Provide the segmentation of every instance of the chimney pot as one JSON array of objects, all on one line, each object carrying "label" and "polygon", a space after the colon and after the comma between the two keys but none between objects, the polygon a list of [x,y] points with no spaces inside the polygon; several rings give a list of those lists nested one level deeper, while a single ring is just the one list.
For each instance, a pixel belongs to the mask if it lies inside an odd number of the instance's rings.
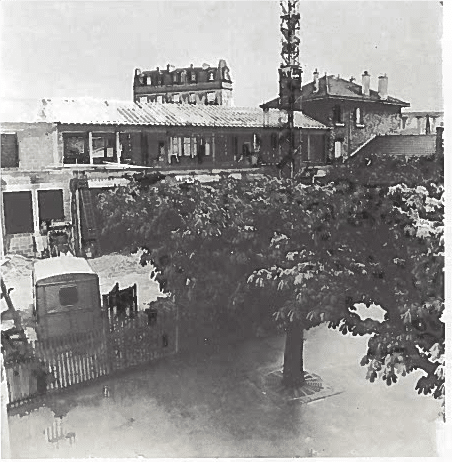
[{"label": "chimney pot", "polygon": [[313,79],[314,85],[314,91],[317,92],[319,91],[319,73],[317,69],[316,68],[314,74],[313,72],[314,81]]},{"label": "chimney pot", "polygon": [[386,74],[382,75],[384,76],[379,76],[378,85],[378,93],[381,100],[387,100],[388,98],[388,78]]},{"label": "chimney pot", "polygon": [[167,64],[167,72],[171,71],[170,70],[170,64]]},{"label": "chimney pot", "polygon": [[365,72],[362,75],[362,94],[365,96],[370,96],[370,76],[367,71],[363,71]]},{"label": "chimney pot", "polygon": [[161,71],[160,70],[159,67],[156,68],[157,72]]}]

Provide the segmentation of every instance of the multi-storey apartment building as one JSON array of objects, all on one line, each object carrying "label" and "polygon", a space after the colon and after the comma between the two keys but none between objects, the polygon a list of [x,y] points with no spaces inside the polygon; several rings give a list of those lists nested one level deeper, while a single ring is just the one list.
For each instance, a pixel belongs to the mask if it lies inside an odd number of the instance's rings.
[{"label": "multi-storey apartment building", "polygon": [[233,106],[232,91],[232,82],[229,69],[225,60],[220,59],[216,68],[204,63],[201,67],[196,67],[176,68],[167,64],[166,70],[158,68],[150,71],[135,70],[133,85],[133,94],[134,102],[143,103],[153,102],[162,103],[190,104]]}]

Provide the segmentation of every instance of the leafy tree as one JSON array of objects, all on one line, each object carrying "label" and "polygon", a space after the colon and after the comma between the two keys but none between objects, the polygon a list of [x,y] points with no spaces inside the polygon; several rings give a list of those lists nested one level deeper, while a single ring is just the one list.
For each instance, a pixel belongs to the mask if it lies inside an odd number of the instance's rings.
[{"label": "leafy tree", "polygon": [[[443,286],[443,195],[441,164],[436,163],[429,178],[414,166],[405,170],[411,175],[407,184],[401,183],[402,164],[392,170],[400,176],[391,180],[391,173],[376,159],[364,174],[361,165],[344,165],[325,178],[324,184],[304,185],[297,181],[263,177],[242,181],[225,178],[216,183],[180,185],[168,183],[145,187],[136,182],[101,197],[100,204],[108,235],[118,236],[117,241],[130,248],[141,246],[150,249],[144,260],[155,262],[162,290],[172,294],[183,315],[194,321],[185,323],[194,328],[199,326],[200,313],[212,326],[237,320],[233,328],[238,329],[247,310],[246,301],[254,296],[263,309],[274,311],[276,319],[284,325],[287,334],[284,367],[284,382],[290,386],[303,384],[303,331],[324,322],[345,334],[360,335],[370,334],[367,353],[361,363],[368,366],[368,378],[372,381],[379,376],[390,384],[415,369],[422,369],[427,374],[417,382],[418,391],[441,397],[444,392],[444,325],[440,318],[444,309]],[[358,303],[379,305],[385,312],[384,321],[363,319],[355,312]],[[379,184],[378,175],[384,175],[386,185]]]}]

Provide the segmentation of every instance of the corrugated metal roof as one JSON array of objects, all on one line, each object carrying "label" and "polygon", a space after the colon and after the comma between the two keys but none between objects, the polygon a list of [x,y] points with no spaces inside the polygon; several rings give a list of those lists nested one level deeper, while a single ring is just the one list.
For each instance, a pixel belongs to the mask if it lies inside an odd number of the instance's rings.
[{"label": "corrugated metal roof", "polygon": [[[151,103],[143,104],[121,101],[106,101],[88,98],[81,98],[77,99],[43,99],[34,116],[26,116],[27,120],[22,121],[46,122],[72,124],[98,124],[168,126],[226,127],[255,128],[264,127],[264,115],[262,109],[256,108],[196,105],[168,104]],[[325,125],[297,111],[294,123],[297,128],[326,129]],[[278,127],[280,114],[278,109],[269,109],[266,127]],[[4,123],[11,121],[3,118]]]}]

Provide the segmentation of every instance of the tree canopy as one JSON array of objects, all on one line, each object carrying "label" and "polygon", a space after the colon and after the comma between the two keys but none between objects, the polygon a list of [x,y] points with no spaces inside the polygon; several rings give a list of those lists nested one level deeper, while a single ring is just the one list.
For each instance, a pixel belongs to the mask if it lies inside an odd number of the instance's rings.
[{"label": "tree canopy", "polygon": [[[105,225],[103,235],[123,249],[141,247],[149,249],[143,258],[156,264],[161,289],[174,297],[184,316],[199,320],[200,313],[211,320],[212,325],[234,321],[236,329],[251,312],[258,318],[264,313],[275,313],[275,320],[287,326],[296,321],[303,330],[324,323],[346,334],[369,335],[368,349],[361,363],[368,368],[367,378],[373,382],[379,376],[389,385],[417,368],[426,372],[416,385],[418,391],[438,398],[444,396],[444,324],[441,319],[444,308],[444,288],[443,192],[441,164],[433,161],[427,175],[423,165],[411,165],[403,178],[403,160],[394,161],[390,172],[376,159],[367,169],[379,169],[386,181],[379,181],[375,170],[363,174],[361,164],[339,166],[319,184],[305,185],[296,180],[261,177],[238,180],[226,177],[207,185],[199,183],[179,184],[173,181],[144,186],[136,181],[100,196],[99,205]],[[378,305],[385,313],[382,321],[361,317],[355,309],[361,303],[367,306]]]}]

